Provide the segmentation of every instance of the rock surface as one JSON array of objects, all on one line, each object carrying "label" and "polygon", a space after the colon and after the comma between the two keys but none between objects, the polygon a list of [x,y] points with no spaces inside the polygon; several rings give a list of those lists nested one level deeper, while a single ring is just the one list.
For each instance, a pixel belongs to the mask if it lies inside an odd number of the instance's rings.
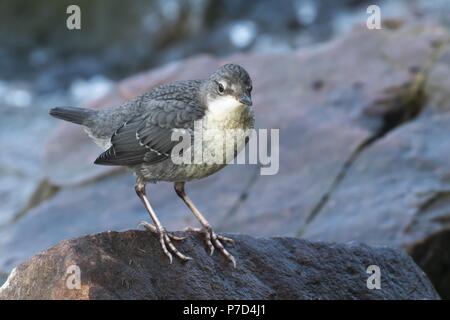
[{"label": "rock surface", "polygon": [[[229,250],[238,258],[236,270],[216,253],[212,258],[207,255],[200,239],[192,234],[178,247],[195,259],[185,264],[176,260],[171,265],[160,249],[157,238],[144,231],[128,231],[123,233],[107,232],[65,241],[33,258],[13,271],[7,282],[0,290],[0,299],[440,299],[424,274],[406,254],[393,249],[356,244],[336,244],[316,243],[293,238],[254,238],[247,236],[234,235],[237,244]],[[367,280],[370,275],[365,271],[371,265],[377,265],[381,271],[381,289],[368,289]],[[79,267],[81,283],[78,288],[73,266]]]},{"label": "rock surface", "polygon": [[[237,0],[170,0],[136,1],[127,4],[119,0],[97,3],[87,0],[79,0],[77,4],[83,13],[82,28],[89,31],[85,33],[72,33],[65,27],[66,9],[74,3],[69,0],[62,0],[44,8],[27,0],[3,0],[0,6],[0,18],[3,27],[0,31],[0,79],[13,77],[29,79],[45,90],[56,90],[71,82],[75,78],[93,78],[99,75],[116,78],[144,69],[203,52],[208,52],[217,55],[224,55],[234,51],[253,50],[259,51],[280,50],[286,51],[299,46],[327,39],[341,31],[343,22],[351,23],[356,19],[365,19],[365,4],[368,0],[350,0],[335,2],[320,0],[305,3],[294,0],[286,0],[281,3],[275,0],[267,0],[247,3]],[[407,6],[402,6],[403,11],[409,12]]]},{"label": "rock surface", "polygon": [[450,235],[450,154],[450,145],[447,140],[450,135],[450,50],[447,42],[440,46],[440,51],[429,70],[424,87],[427,98],[424,103],[422,111],[415,119],[391,131],[362,150],[343,177],[329,195],[327,200],[307,226],[297,234],[309,239],[331,241],[346,241],[355,240],[370,244],[380,244],[404,247],[429,276],[441,296],[450,298],[450,255],[447,246]]},{"label": "rock surface", "polygon": [[[0,158],[0,227],[10,223],[29,204],[30,200],[44,178],[40,162],[35,160],[41,157],[47,140],[42,138],[50,134],[52,127],[52,121],[43,113],[43,109],[38,107],[30,110],[23,110],[26,108],[19,108],[4,105],[0,103],[1,112],[0,121],[0,148],[5,151]],[[11,139],[11,132],[15,132],[15,137]],[[26,141],[28,145],[24,148],[23,141]],[[37,101],[33,101],[36,106]]]}]

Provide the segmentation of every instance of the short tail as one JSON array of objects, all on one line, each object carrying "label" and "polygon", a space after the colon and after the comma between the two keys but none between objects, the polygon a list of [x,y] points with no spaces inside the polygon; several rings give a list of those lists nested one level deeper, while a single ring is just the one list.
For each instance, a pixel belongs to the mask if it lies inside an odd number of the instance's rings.
[{"label": "short tail", "polygon": [[71,107],[57,107],[50,109],[49,114],[54,117],[60,119],[81,125],[84,124],[87,119],[97,113],[97,111],[90,109]]}]

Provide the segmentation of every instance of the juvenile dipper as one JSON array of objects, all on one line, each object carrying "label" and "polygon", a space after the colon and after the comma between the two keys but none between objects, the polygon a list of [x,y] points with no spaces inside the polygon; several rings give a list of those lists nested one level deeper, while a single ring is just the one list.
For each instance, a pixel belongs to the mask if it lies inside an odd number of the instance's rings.
[{"label": "juvenile dipper", "polygon": [[[194,143],[191,152],[203,147],[202,154],[214,153],[218,146],[224,146],[223,135],[217,133],[230,130],[242,132],[241,138],[249,134],[254,125],[254,118],[251,99],[252,81],[244,68],[235,64],[226,64],[213,73],[208,79],[179,81],[156,87],[144,94],[117,107],[99,110],[69,107],[57,107],[50,110],[51,116],[77,124],[82,125],[93,141],[105,150],[95,161],[94,164],[124,166],[131,169],[136,177],[135,190],[149,214],[154,224],[140,222],[144,227],[158,235],[162,249],[172,263],[172,253],[184,261],[192,259],[179,251],[171,241],[184,239],[167,232],[158,219],[146,195],[146,182],[166,181],[173,182],[176,193],[189,208],[203,227],[186,229],[204,234],[211,256],[215,247],[236,266],[235,258],[224,248],[222,242],[233,243],[232,239],[217,234],[212,230],[211,226],[186,194],[184,186],[186,181],[203,178],[212,174],[223,168],[227,162],[215,163],[208,161],[189,163],[174,162],[171,156],[172,150],[180,141],[173,141],[172,135],[176,130],[193,134],[195,128],[194,124],[201,119],[202,143]],[[238,139],[236,144],[226,143],[222,150],[227,160],[233,159],[246,144],[248,139]]]}]

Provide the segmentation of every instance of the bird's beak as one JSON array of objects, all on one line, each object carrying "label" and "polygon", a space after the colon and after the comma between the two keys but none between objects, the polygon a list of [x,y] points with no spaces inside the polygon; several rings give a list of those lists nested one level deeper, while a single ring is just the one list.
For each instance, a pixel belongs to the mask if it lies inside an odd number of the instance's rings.
[{"label": "bird's beak", "polygon": [[248,106],[252,106],[252,101],[249,95],[245,94],[242,94],[239,98],[239,102]]}]

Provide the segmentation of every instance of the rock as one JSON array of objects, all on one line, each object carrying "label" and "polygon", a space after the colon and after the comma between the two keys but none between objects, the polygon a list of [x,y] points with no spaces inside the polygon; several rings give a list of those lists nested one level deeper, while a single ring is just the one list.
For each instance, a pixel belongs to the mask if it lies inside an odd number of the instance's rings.
[{"label": "rock", "polygon": [[[353,230],[351,237],[363,239],[368,242],[390,244],[403,242],[410,239],[406,235],[416,231],[422,234],[433,233],[436,227],[445,227],[446,213],[446,191],[449,186],[445,179],[450,173],[450,168],[444,164],[450,155],[450,149],[445,144],[445,137],[449,134],[450,114],[421,119],[400,128],[374,144],[359,156],[332,194],[327,203],[308,228],[305,235],[312,237],[319,236],[327,240],[347,240],[349,230]],[[341,229],[345,223],[345,230]],[[420,228],[416,223],[422,224]],[[432,144],[427,142],[436,141]]]},{"label": "rock", "polygon": [[404,247],[428,275],[442,297],[450,298],[450,257],[446,248],[450,234],[449,228],[450,214],[450,166],[448,160],[450,156],[450,146],[447,142],[450,134],[450,103],[448,87],[450,71],[450,49],[446,48],[430,71],[426,87],[428,99],[422,113],[413,121],[397,128],[367,147],[362,151],[331,193],[323,207],[299,235],[315,240],[336,241],[346,241],[355,240],[370,244],[397,246]]},{"label": "rock", "polygon": [[[440,299],[424,274],[406,254],[393,249],[355,244],[335,244],[317,243],[291,238],[254,238],[235,234],[236,245],[229,250],[238,258],[236,270],[218,254],[209,257],[200,238],[189,234],[187,239],[178,245],[195,260],[185,263],[176,260],[171,265],[160,249],[158,239],[148,232],[138,231],[121,232],[107,232],[64,241],[34,257],[14,270],[6,283],[0,290],[0,299]],[[369,275],[365,270],[375,263],[381,270],[381,290],[367,288],[367,283]],[[75,286],[77,273],[78,269],[81,282],[78,290]]]},{"label": "rock", "polygon": [[[0,96],[0,146],[3,151],[0,160],[0,228],[15,219],[19,212],[25,209],[30,199],[44,178],[39,159],[42,155],[46,140],[46,136],[51,133],[51,121],[48,117],[42,110],[42,101],[32,100],[33,107],[24,107],[20,108],[3,103]],[[15,136],[10,136],[13,131]]]}]

